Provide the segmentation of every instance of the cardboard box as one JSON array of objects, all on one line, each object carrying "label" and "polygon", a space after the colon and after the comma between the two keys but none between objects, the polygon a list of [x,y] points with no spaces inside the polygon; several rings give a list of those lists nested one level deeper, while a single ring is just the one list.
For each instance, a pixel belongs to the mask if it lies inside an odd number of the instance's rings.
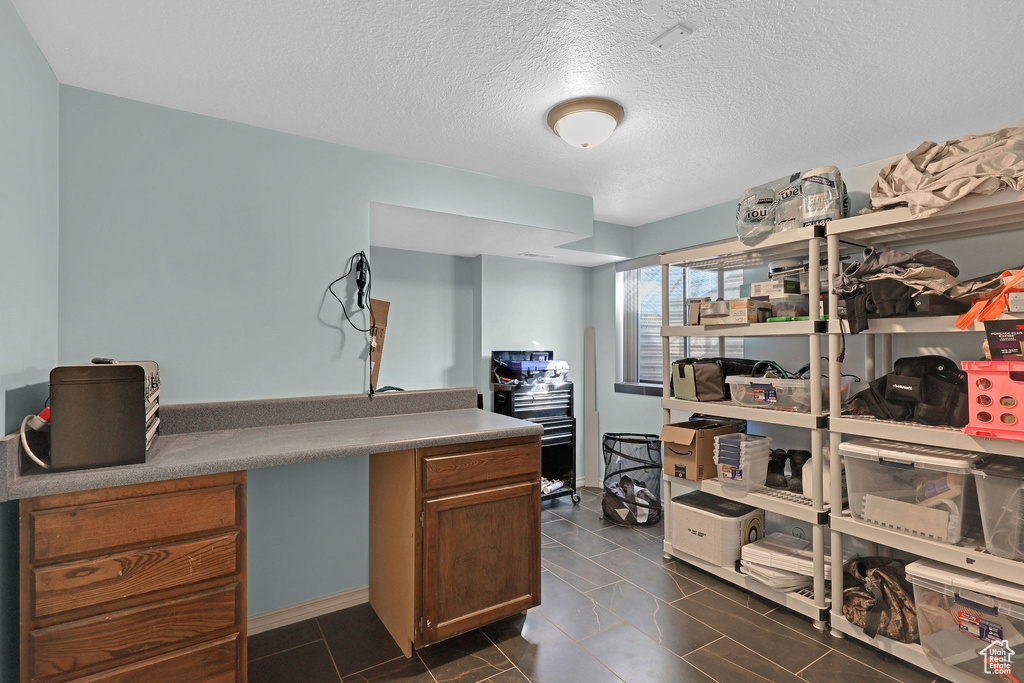
[{"label": "cardboard box", "polygon": [[984,322],[990,354],[993,361],[1008,360],[1024,360],[1024,321],[1012,319],[994,320]]},{"label": "cardboard box", "polygon": [[685,324],[688,325],[695,325],[699,324],[700,314],[700,306],[704,303],[711,301],[710,297],[693,297],[685,299],[687,306]]},{"label": "cardboard box", "polygon": [[[714,452],[714,437],[718,435],[737,433],[736,424],[720,424],[705,420],[695,420],[664,425],[660,438],[663,443],[663,466],[666,474],[694,481],[716,477],[717,473],[713,458]],[[705,428],[697,428],[712,424],[719,426]]]},{"label": "cardboard box", "polygon": [[[824,267],[819,270],[819,288],[821,292],[827,292],[829,289],[828,285],[829,277],[827,267]],[[799,291],[800,294],[809,294],[809,274],[805,272],[799,275],[800,290]],[[840,273],[844,267],[845,269],[845,264],[841,264]]]},{"label": "cardboard box", "polygon": [[702,325],[723,325],[765,322],[771,314],[771,306],[769,302],[750,299],[736,299],[734,300],[712,302],[701,304],[700,321]]},{"label": "cardboard box", "polygon": [[799,280],[777,280],[779,279],[765,282],[751,283],[750,296],[755,298],[781,294],[800,294],[800,284]]},{"label": "cardboard box", "polygon": [[370,361],[371,365],[371,387],[376,390],[382,355],[390,304],[390,302],[380,300],[370,299],[370,304],[373,315],[373,326],[370,333],[371,339]]}]

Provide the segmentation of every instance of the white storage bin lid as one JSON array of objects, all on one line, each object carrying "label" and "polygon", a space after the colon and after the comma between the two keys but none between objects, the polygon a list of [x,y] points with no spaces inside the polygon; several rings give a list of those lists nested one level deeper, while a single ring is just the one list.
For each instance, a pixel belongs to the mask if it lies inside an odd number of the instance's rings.
[{"label": "white storage bin lid", "polygon": [[809,294],[787,293],[774,293],[769,295],[769,303],[809,303]]},{"label": "white storage bin lid", "polygon": [[[770,380],[774,387],[792,387],[805,388],[809,390],[811,380],[807,378],[786,379],[782,378],[773,378]],[[847,385],[854,383],[854,378],[850,376],[842,376],[842,384]],[[823,375],[821,379],[823,387],[828,386],[829,380],[828,376]]]},{"label": "white storage bin lid", "polygon": [[[772,377],[771,382],[775,387],[795,387],[808,389],[811,381],[810,379],[795,379],[773,378]],[[823,377],[823,382],[827,382],[827,378]]]},{"label": "white storage bin lid", "polygon": [[906,566],[907,579],[915,585],[950,596],[960,596],[964,599],[991,607],[996,607],[1002,612],[1018,619],[1024,619],[1024,587],[997,579],[980,575],[965,569],[944,564],[931,560],[919,560]]},{"label": "white storage bin lid", "polygon": [[994,476],[1014,480],[1021,480],[1024,484],[1024,463],[1021,459],[1009,456],[996,456],[983,463],[980,462],[975,465],[973,473],[982,478],[989,476]]},{"label": "white storage bin lid", "polygon": [[971,465],[983,456],[979,454],[929,446],[917,445],[872,438],[861,437],[840,444],[839,451],[844,457],[848,457],[913,465],[917,467],[966,475],[970,473]]},{"label": "white storage bin lid", "polygon": [[731,375],[730,375],[725,377],[725,382],[728,384],[746,385],[751,384],[771,384],[772,378],[764,376]]},{"label": "white storage bin lid", "polygon": [[672,498],[673,504],[694,509],[717,517],[734,518],[740,518],[758,512],[758,508],[728,499],[723,498],[701,491],[693,491]]},{"label": "white storage bin lid", "polygon": [[739,444],[745,446],[752,446],[769,445],[771,441],[770,437],[755,435],[744,433],[734,433],[730,434],[718,435],[714,437],[715,445],[723,443]]},{"label": "white storage bin lid", "polygon": [[771,444],[766,441],[764,445],[742,445],[738,447],[732,443],[724,443],[720,445],[717,443],[712,446],[716,453],[720,451],[723,453],[733,453],[740,456],[744,454],[767,454],[771,449]]}]

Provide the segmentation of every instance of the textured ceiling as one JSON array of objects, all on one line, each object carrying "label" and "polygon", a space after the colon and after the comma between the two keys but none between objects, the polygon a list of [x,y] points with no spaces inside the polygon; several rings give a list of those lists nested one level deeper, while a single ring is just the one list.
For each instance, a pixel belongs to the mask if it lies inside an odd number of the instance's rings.
[{"label": "textured ceiling", "polygon": [[[1020,57],[1024,2],[927,0],[833,2],[765,0],[447,0],[13,0],[61,83],[193,112],[593,196],[596,218],[633,226],[739,197],[744,188],[796,170],[830,164],[847,167],[905,151],[926,139],[945,139],[1020,119],[1024,110],[1024,61]],[[621,128],[601,148],[572,149],[545,128],[545,113],[558,101],[583,94],[612,97],[627,110]],[[648,42],[679,20],[695,32],[669,51],[660,51]]]}]

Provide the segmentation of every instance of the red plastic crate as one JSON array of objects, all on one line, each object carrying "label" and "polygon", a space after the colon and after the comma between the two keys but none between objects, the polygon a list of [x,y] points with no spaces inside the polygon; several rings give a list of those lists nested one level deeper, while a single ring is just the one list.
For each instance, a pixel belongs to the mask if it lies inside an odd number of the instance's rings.
[{"label": "red plastic crate", "polygon": [[965,434],[974,436],[1024,441],[1024,361],[965,361],[960,364],[968,374],[968,390],[970,410],[969,423],[964,429]]}]

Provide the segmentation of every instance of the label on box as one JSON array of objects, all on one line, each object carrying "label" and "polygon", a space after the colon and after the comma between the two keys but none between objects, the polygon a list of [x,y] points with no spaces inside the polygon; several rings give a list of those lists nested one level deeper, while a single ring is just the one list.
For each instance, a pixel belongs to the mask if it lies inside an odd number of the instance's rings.
[{"label": "label on box", "polygon": [[776,402],[776,391],[773,385],[769,384],[760,384],[752,383],[750,386],[753,401],[759,403],[771,404]]},{"label": "label on box", "polygon": [[982,613],[970,607],[964,606],[957,603],[951,612],[958,624],[960,632],[983,641],[992,642],[1003,640],[1003,627],[998,623],[987,619]]},{"label": "label on box", "polygon": [[1005,360],[1024,360],[1024,321],[1018,320],[991,320],[984,323],[992,361]]},{"label": "label on box", "polygon": [[722,464],[720,467],[720,473],[722,478],[737,481],[742,481],[743,478],[742,473],[742,468],[731,465]]},{"label": "label on box", "polygon": [[799,280],[772,280],[772,281],[753,283],[750,286],[750,297],[760,297],[769,296],[775,294],[800,294],[800,285]]}]

